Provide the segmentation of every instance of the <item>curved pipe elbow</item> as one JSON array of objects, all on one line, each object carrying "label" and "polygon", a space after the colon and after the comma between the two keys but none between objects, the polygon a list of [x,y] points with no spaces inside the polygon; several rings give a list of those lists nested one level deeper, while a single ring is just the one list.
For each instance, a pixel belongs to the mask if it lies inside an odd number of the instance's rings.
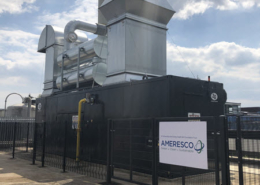
[{"label": "curved pipe elbow", "polygon": [[107,33],[107,29],[105,25],[96,24],[92,24],[82,21],[78,20],[74,20],[67,23],[67,24],[64,31],[65,47],[66,50],[70,49],[69,47],[70,43],[76,42],[78,38],[76,32],[75,34],[75,30],[80,30],[92,33],[99,35],[105,36]]}]

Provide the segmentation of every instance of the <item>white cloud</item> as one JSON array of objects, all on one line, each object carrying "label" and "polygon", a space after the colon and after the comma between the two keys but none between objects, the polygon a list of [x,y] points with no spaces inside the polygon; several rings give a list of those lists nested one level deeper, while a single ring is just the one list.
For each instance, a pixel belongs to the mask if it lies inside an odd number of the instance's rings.
[{"label": "white cloud", "polygon": [[19,30],[0,30],[0,44],[1,42],[0,49],[0,65],[4,66],[8,69],[15,68],[13,67],[19,66],[30,67],[30,65],[34,63],[38,64],[42,63],[43,58],[41,54],[37,53],[37,50],[39,35],[37,35]]},{"label": "white cloud", "polygon": [[[194,1],[190,1],[192,2],[187,2],[183,4],[179,4],[180,8],[180,9],[177,8],[178,6],[176,8],[178,9],[175,9],[177,13],[175,13],[177,14],[173,17],[181,19],[186,19],[190,17],[195,14],[201,14],[205,12],[205,11],[213,6],[213,3],[205,1],[198,2]],[[175,8],[174,6],[173,4],[173,8]]]},{"label": "white cloud", "polygon": [[177,13],[175,14],[174,18],[181,19],[186,19],[194,15],[204,13],[207,9],[212,8],[213,8],[221,10],[226,10],[243,9],[247,9],[251,8],[255,6],[260,7],[260,0],[178,0],[174,1],[168,0]]},{"label": "white cloud", "polygon": [[[259,49],[243,47],[234,43],[222,42],[218,42],[205,47],[197,48],[187,48],[175,46],[168,43],[168,53],[169,59],[171,62],[174,57],[174,61],[182,62],[188,64],[192,69],[206,73],[211,73],[217,76],[223,76],[223,75],[227,77],[232,76],[238,78],[252,80],[256,81],[260,81],[260,75],[259,71],[260,67],[260,47]],[[182,56],[184,56],[184,62]]]},{"label": "white cloud", "polygon": [[[37,50],[39,35],[37,35],[19,30],[5,29],[7,30],[0,30],[0,85],[1,89],[0,96],[0,100],[4,100],[6,95],[12,92],[22,93],[23,95],[27,95],[31,93],[36,95],[42,93],[43,81],[43,71],[45,60],[45,55],[37,52]],[[12,100],[8,103],[12,104],[20,102],[19,97],[12,97]],[[0,108],[4,107],[4,101],[0,101]]]},{"label": "white cloud", "polygon": [[69,9],[71,10],[61,12],[53,13],[45,12],[38,18],[39,22],[40,23],[38,23],[42,30],[42,25],[51,24],[49,25],[57,26],[62,28],[66,27],[65,26],[69,21],[77,19],[86,21],[90,23],[95,23],[97,22],[98,12],[98,1],[94,0],[76,0],[75,4]]},{"label": "white cloud", "polygon": [[26,83],[27,84],[29,83],[28,79],[27,79],[22,76],[9,76],[11,77],[1,78],[0,80],[0,84],[5,86],[9,86],[10,85],[10,81],[12,86],[26,87]]},{"label": "white cloud", "polygon": [[0,66],[3,66],[7,68],[8,70],[14,67],[14,63],[10,60],[4,60],[4,59],[0,57]]},{"label": "white cloud", "polygon": [[39,9],[36,6],[32,5],[35,1],[36,0],[1,0],[0,3],[0,14],[5,12],[13,14],[17,14],[25,12],[29,12]]},{"label": "white cloud", "polygon": [[[172,1],[172,0],[167,1],[172,5],[173,9],[177,12],[174,16],[174,18],[179,19],[187,19],[197,14],[202,14],[210,8],[213,8],[221,10],[232,10],[240,8],[244,8],[246,9],[251,8],[255,6],[260,6],[260,0],[176,0]],[[38,18],[39,22],[38,21],[38,26],[41,30],[43,25],[49,24],[51,25],[60,27],[64,28],[65,26],[70,20],[79,19],[92,23],[97,23],[97,10],[98,6],[97,1],[89,0],[76,0],[75,4],[67,11],[59,12],[55,13],[45,12]]]},{"label": "white cloud", "polygon": [[[260,73],[260,48],[257,49],[253,48],[248,48],[234,43],[222,42],[199,48],[190,48],[180,47],[168,43],[168,74],[180,76],[194,77],[189,70],[191,69],[195,76],[206,80],[207,76],[211,76],[212,80],[223,83],[231,100],[237,100],[248,106],[256,105],[256,102],[260,101],[259,93]],[[246,95],[248,101],[244,101]],[[252,101],[255,100],[255,103]]]},{"label": "white cloud", "polygon": [[35,47],[37,42],[36,41],[38,38],[39,40],[39,35],[31,34],[33,33],[26,32],[19,30],[6,29],[4,30],[0,30],[0,44],[1,42],[0,48],[4,49],[3,48],[3,44],[7,44],[11,46],[23,47],[24,48]]}]

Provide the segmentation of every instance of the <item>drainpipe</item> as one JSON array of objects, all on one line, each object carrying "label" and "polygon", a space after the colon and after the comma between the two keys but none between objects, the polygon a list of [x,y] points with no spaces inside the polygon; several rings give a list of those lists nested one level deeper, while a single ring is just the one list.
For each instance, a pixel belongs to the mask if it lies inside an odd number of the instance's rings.
[{"label": "drainpipe", "polygon": [[73,43],[77,41],[78,37],[76,33],[75,34],[75,30],[80,30],[92,33],[99,35],[104,36],[107,34],[107,29],[105,25],[99,24],[92,24],[82,21],[78,20],[74,20],[67,23],[67,24],[64,31],[65,46],[65,50],[69,50],[71,47],[70,48],[71,43]]},{"label": "drainpipe", "polygon": [[85,97],[84,99],[83,99],[79,101],[78,110],[78,121],[77,136],[77,141],[76,156],[76,162],[79,162],[80,160],[80,140],[81,124],[81,116],[82,104],[86,102],[87,101]]}]

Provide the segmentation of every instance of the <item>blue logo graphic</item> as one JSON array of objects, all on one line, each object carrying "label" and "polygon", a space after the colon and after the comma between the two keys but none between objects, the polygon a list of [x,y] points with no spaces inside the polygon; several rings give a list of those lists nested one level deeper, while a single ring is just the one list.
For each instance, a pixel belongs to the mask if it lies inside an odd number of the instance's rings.
[{"label": "blue logo graphic", "polygon": [[161,145],[162,146],[169,147],[180,148],[193,149],[199,154],[201,154],[203,150],[205,147],[204,142],[203,144],[201,140],[198,140],[195,146],[193,142],[174,141],[172,141],[162,140]]},{"label": "blue logo graphic", "polygon": [[205,146],[200,139],[196,144],[194,148],[198,153],[199,154],[202,152]]}]

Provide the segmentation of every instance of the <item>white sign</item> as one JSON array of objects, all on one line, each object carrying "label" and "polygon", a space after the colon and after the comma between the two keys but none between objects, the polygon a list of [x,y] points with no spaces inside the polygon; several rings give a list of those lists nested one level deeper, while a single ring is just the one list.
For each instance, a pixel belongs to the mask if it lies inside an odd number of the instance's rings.
[{"label": "white sign", "polygon": [[199,113],[188,113],[188,117],[201,117],[201,114]]},{"label": "white sign", "polygon": [[159,131],[159,151],[160,163],[175,165],[194,168],[204,169],[208,169],[207,141],[207,122],[160,122]]},{"label": "white sign", "polygon": [[[201,117],[201,114],[199,113],[188,113],[188,117],[194,118],[197,117]],[[198,118],[198,120],[192,119],[188,121],[191,121],[189,122],[200,121]]]},{"label": "white sign", "polygon": [[72,129],[78,129],[78,117],[79,116],[76,115],[72,116]]}]

